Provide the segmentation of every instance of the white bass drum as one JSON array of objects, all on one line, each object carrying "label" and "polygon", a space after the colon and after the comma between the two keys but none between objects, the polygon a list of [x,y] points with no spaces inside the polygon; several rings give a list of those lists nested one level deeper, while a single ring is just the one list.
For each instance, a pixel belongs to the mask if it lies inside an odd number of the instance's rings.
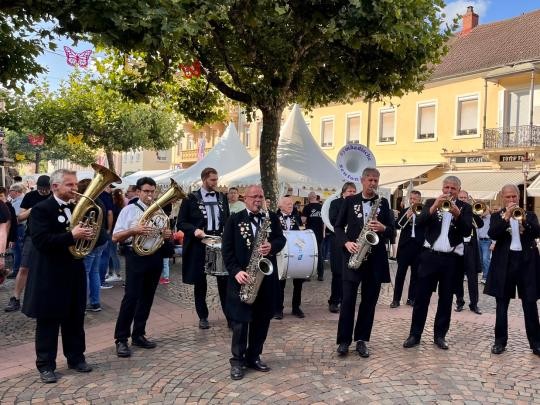
[{"label": "white bass drum", "polygon": [[282,251],[276,255],[279,279],[282,280],[291,278],[308,279],[317,272],[318,250],[316,237],[312,230],[292,230],[283,232],[287,240],[286,244]]}]

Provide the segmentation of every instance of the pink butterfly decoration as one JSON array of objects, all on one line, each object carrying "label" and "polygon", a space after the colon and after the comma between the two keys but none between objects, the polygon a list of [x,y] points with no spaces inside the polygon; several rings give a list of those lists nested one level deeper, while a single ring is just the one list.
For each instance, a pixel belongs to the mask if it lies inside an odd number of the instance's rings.
[{"label": "pink butterfly decoration", "polygon": [[80,53],[76,53],[74,50],[67,46],[64,46],[64,50],[66,55],[66,61],[68,65],[73,66],[78,66],[83,68],[87,67],[89,63],[89,59],[92,53],[92,50],[86,50]]}]

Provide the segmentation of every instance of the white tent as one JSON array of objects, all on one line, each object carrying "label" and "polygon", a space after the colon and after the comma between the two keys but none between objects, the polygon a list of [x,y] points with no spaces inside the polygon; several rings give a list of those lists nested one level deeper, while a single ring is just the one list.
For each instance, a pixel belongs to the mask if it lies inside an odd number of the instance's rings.
[{"label": "white tent", "polygon": [[[277,164],[278,182],[287,184],[292,187],[299,188],[305,187],[324,188],[332,189],[340,186],[344,181],[339,173],[335,164],[327,157],[313,138],[297,105],[296,104],[281,130],[277,151]],[[225,186],[243,186],[261,183],[259,160],[259,155],[243,166],[227,175],[220,177],[219,184]]]},{"label": "white tent", "polygon": [[187,187],[200,180],[200,175],[202,170],[207,167],[215,168],[220,176],[235,170],[248,162],[251,158],[251,156],[240,139],[233,123],[230,122],[224,133],[220,138],[219,141],[205,157],[187,169],[176,171],[173,175],[162,179],[158,183],[164,182],[168,185],[170,182],[168,177],[172,177],[181,187]]},{"label": "white tent", "polygon": [[120,188],[125,189],[130,185],[134,185],[139,178],[144,177],[148,177],[155,178],[160,175],[164,173],[170,172],[170,170],[142,170],[131,174],[122,178],[122,182]]}]

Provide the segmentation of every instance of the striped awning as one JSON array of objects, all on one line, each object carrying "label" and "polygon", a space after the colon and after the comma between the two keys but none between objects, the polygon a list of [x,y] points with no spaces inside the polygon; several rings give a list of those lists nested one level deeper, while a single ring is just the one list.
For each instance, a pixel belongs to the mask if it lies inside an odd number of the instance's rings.
[{"label": "striped awning", "polygon": [[[477,200],[495,200],[502,187],[507,184],[513,184],[518,185],[524,183],[524,176],[521,171],[501,170],[479,170],[475,171],[462,171],[446,172],[440,177],[414,188],[421,192],[423,198],[434,198],[442,194],[442,182],[445,177],[451,175],[457,176],[461,181],[461,189],[467,191],[470,196]],[[529,179],[535,178],[539,173],[536,171],[529,173]]]}]

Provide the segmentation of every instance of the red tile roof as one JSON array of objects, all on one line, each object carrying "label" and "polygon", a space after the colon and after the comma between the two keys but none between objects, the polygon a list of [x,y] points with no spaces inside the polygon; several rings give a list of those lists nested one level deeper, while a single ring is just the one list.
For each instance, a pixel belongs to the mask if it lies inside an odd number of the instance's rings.
[{"label": "red tile roof", "polygon": [[430,81],[440,80],[446,78],[471,74],[508,65],[531,61],[540,61],[540,9],[517,17],[498,22],[477,26],[468,34],[463,36],[458,33],[448,41],[449,51],[440,64],[436,66]]}]

